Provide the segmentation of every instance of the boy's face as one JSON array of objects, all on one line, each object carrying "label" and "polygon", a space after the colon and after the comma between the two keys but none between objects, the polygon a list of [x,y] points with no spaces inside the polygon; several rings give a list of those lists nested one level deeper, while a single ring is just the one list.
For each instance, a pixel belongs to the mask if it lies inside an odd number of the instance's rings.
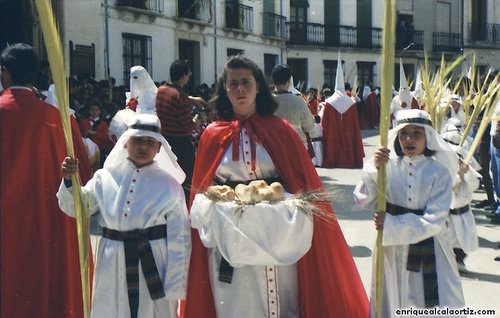
[{"label": "boy's face", "polygon": [[422,127],[414,125],[408,125],[400,129],[398,133],[398,137],[403,153],[410,158],[424,153],[426,146],[426,138],[425,129]]},{"label": "boy's face", "polygon": [[161,143],[155,139],[151,137],[137,137],[131,136],[125,145],[128,152],[128,158],[139,168],[146,166],[152,163],[157,153],[160,151]]}]

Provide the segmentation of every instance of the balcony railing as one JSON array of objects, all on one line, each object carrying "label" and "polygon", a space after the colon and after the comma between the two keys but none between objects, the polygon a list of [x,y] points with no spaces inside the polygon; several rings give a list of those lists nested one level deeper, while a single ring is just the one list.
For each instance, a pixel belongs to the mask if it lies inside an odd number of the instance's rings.
[{"label": "balcony railing", "polygon": [[178,9],[179,7],[178,17],[188,19],[195,20],[207,23],[212,23],[212,1],[208,0],[196,0],[191,2],[184,0],[178,0]]},{"label": "balcony railing", "polygon": [[286,21],[286,17],[272,13],[268,12],[263,12],[263,36],[278,37],[286,40],[287,36]]},{"label": "balcony railing", "polygon": [[164,12],[164,1],[162,0],[117,0],[116,6],[121,7],[129,7],[150,11],[160,13]]},{"label": "balcony railing", "polygon": [[[338,25],[325,25],[313,23],[287,22],[288,32],[288,43],[292,45],[311,45],[322,46],[345,47],[368,48],[366,49],[382,48],[382,28],[357,27]],[[397,49],[402,49],[411,46],[407,49],[418,50],[423,50],[423,31],[415,31],[406,39],[412,41],[405,41],[406,45]]]},{"label": "balcony railing", "polygon": [[243,31],[252,32],[254,28],[254,24],[253,9],[252,7],[240,4],[236,1],[225,1],[226,25],[227,28],[243,30]]},{"label": "balcony railing", "polygon": [[500,24],[476,23],[470,23],[468,26],[468,41],[473,42],[482,41],[490,43],[500,43]]},{"label": "balcony railing", "polygon": [[362,48],[382,48],[382,29],[380,28],[358,27],[356,33],[357,37],[356,44],[357,42],[357,47]]},{"label": "balcony railing", "polygon": [[460,34],[453,33],[435,32],[433,35],[433,51],[452,52],[459,52],[462,46],[461,43]]},{"label": "balcony railing", "polygon": [[410,31],[405,34],[402,34],[396,37],[396,49],[401,50],[423,50],[424,31]]}]

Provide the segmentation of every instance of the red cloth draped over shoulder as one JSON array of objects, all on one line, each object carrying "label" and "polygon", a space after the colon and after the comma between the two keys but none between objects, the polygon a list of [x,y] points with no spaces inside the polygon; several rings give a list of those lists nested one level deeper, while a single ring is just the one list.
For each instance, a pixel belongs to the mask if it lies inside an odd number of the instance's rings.
[{"label": "red cloth draped over shoulder", "polygon": [[[300,317],[307,318],[328,317],[349,318],[368,317],[368,300],[351,253],[336,219],[328,221],[315,217],[312,247],[298,263],[299,298]],[[248,119],[257,135],[257,139],[267,150],[284,181],[286,190],[292,193],[311,190],[323,190],[322,184],[306,150],[292,127],[284,121],[274,116],[261,116],[254,114]],[[219,121],[212,124],[207,128],[201,138],[195,163],[191,201],[197,193],[203,192],[211,184],[220,161],[235,133],[239,132],[239,121]],[[197,230],[192,229],[193,245],[189,276],[186,310],[186,318],[208,317],[216,317],[207,263],[207,249],[202,245]],[[326,203],[320,206],[334,216],[331,205]]]},{"label": "red cloth draped over shoulder", "polygon": [[341,115],[332,105],[326,103],[322,120],[323,134],[323,147],[324,151],[323,164],[323,168],[345,168],[349,169],[356,168],[360,168],[363,166],[364,150],[358,116],[357,108],[352,106]]},{"label": "red cloth draped over shoulder", "polygon": [[63,129],[58,109],[38,99],[29,89],[6,89],[0,97],[0,174],[1,212],[0,216],[1,254],[1,317],[83,317],[81,285],[75,220],[60,211],[55,194],[62,179],[60,164],[66,155]]}]

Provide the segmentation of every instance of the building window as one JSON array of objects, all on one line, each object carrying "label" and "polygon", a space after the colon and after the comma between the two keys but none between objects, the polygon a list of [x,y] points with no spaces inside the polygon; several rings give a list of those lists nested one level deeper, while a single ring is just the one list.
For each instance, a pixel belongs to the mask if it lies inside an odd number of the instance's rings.
[{"label": "building window", "polygon": [[[362,90],[364,85],[371,85],[373,84],[374,72],[374,68],[376,64],[375,62],[357,62],[357,69],[359,86],[358,87]],[[362,96],[362,92],[361,90],[361,94]]]},{"label": "building window", "polygon": [[130,68],[133,66],[140,65],[144,67],[148,72],[151,77],[153,77],[152,60],[152,38],[149,36],[145,36],[127,33],[122,33],[123,45],[123,63],[124,67],[123,71],[124,77],[124,83],[129,83],[129,78]]},{"label": "building window", "polygon": [[264,72],[266,76],[267,77],[271,77],[272,69],[273,71],[274,66],[278,64],[278,55],[272,54],[264,54]]},{"label": "building window", "polygon": [[294,6],[291,3],[290,12],[290,16],[289,29],[288,33],[290,38],[289,39],[290,42],[296,44],[306,44],[308,39],[307,38],[307,10],[308,10],[306,6]]},{"label": "building window", "polygon": [[95,44],[87,45],[76,44],[69,40],[70,46],[70,73],[71,77],[81,78],[95,78]]},{"label": "building window", "polygon": [[325,60],[324,62],[323,60],[324,68],[324,84],[326,84],[331,88],[332,92],[334,91],[335,87],[336,73],[337,65],[337,61],[329,60]]}]

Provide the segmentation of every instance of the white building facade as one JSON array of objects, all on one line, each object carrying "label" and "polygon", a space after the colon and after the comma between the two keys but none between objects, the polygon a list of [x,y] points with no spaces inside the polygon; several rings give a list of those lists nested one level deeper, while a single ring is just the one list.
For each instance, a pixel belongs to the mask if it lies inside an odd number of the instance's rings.
[{"label": "white building facade", "polygon": [[[113,77],[118,85],[128,85],[128,71],[132,65],[144,65],[156,82],[169,81],[169,65],[176,59],[187,59],[193,72],[190,91],[203,82],[210,85],[216,81],[228,56],[243,53],[257,62],[268,76],[276,63],[288,63],[291,67],[296,85],[303,89],[311,87],[321,88],[325,84],[334,85],[338,51],[340,51],[346,79],[353,87],[370,81],[373,87],[380,86],[381,53],[384,0],[123,0],[52,0],[61,34],[69,77],[90,76],[97,80]],[[401,56],[409,82],[427,55],[431,65],[438,65],[442,56],[449,62],[461,55],[475,53],[478,70],[484,74],[489,69],[500,70],[500,0],[397,0],[396,52],[397,62]],[[25,42],[32,43],[44,52],[35,11],[31,0],[20,0],[24,3],[22,17],[32,23],[32,34],[24,33]],[[472,60],[470,55],[456,72],[466,74]],[[3,30],[0,45],[18,40],[9,38],[9,32]],[[399,67],[395,67],[395,79],[399,78]]]}]

